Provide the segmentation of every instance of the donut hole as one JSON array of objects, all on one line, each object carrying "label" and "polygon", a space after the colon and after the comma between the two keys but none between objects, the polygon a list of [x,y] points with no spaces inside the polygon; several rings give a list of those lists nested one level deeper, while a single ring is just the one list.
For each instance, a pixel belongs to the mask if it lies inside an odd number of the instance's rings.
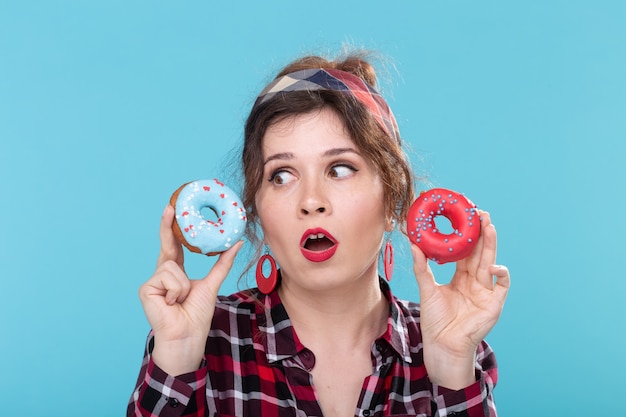
[{"label": "donut hole", "polygon": [[450,234],[454,233],[454,229],[449,219],[444,216],[440,215],[439,216],[435,216],[434,220],[435,226],[440,233],[445,234]]},{"label": "donut hole", "polygon": [[212,208],[207,206],[208,207],[202,207],[200,211],[202,218],[206,221],[212,223],[217,223],[219,219],[219,217],[216,211]]}]

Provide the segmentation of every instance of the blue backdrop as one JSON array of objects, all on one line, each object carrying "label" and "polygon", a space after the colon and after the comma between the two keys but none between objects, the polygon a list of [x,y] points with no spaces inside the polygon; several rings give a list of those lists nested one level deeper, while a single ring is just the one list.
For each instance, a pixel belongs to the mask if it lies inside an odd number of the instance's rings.
[{"label": "blue backdrop", "polygon": [[[513,285],[500,322],[488,337],[499,358],[501,380],[494,393],[502,416],[551,416],[624,415],[626,284],[623,271],[626,201],[623,141],[626,137],[626,2],[597,0],[455,1],[319,1],[312,3],[281,1],[19,1],[2,0],[0,6],[0,216],[3,220],[0,236],[0,394],[3,416],[122,416],[139,368],[147,326],[136,289],[151,275],[158,250],[158,221],[172,190],[188,180],[218,176],[238,187],[235,162],[243,121],[256,94],[282,64],[303,53],[337,51],[345,43],[378,51],[388,58],[381,77],[383,91],[394,110],[416,166],[432,184],[460,190],[490,212],[499,233],[499,262],[510,266]],[[393,288],[403,298],[418,300],[408,249],[397,235],[399,250]],[[204,276],[213,260],[190,254],[188,270],[195,277]],[[439,280],[445,282],[451,273],[450,267],[435,267]],[[236,272],[223,289],[225,293],[237,290]]]}]

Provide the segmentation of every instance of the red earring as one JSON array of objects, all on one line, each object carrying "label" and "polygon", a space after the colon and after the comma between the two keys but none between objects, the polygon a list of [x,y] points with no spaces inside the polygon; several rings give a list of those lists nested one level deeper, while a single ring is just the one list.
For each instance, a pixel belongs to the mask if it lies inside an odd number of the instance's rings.
[{"label": "red earring", "polygon": [[[272,292],[276,286],[278,281],[278,275],[277,270],[276,263],[273,257],[267,253],[261,256],[257,264],[256,271],[256,282],[260,292],[264,294],[268,294]],[[270,264],[270,273],[268,277],[265,277],[263,270],[263,266],[266,259]]]},{"label": "red earring", "polygon": [[385,277],[388,282],[391,281],[393,275],[394,265],[393,253],[393,249],[391,241],[387,241],[385,246],[383,258],[384,266],[384,271]]}]

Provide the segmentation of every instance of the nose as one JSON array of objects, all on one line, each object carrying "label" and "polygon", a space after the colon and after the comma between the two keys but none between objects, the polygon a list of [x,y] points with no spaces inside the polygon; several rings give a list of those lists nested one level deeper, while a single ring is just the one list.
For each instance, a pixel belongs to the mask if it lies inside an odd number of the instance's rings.
[{"label": "nose", "polygon": [[313,210],[308,209],[304,208],[301,208],[301,213],[305,215],[308,215],[309,213],[316,212],[323,213],[326,211],[325,207],[321,206]]},{"label": "nose", "polygon": [[329,200],[323,183],[318,181],[307,181],[302,188],[302,194],[299,205],[299,213],[304,216],[307,216],[313,214],[329,214],[331,211],[331,205]]}]

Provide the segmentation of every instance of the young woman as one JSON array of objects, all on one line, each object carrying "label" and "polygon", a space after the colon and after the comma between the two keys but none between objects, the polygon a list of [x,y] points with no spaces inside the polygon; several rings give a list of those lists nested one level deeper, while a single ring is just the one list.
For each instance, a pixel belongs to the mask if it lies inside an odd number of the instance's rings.
[{"label": "young woman", "polygon": [[457,263],[456,271],[449,285],[438,285],[422,252],[412,244],[415,276],[420,290],[420,305],[397,299],[378,273],[380,253],[387,252],[386,233],[403,228],[407,210],[413,201],[412,174],[404,154],[394,116],[377,91],[374,69],[362,56],[352,56],[332,62],[318,57],[305,57],[287,66],[259,96],[247,120],[242,158],[245,180],[243,201],[248,211],[249,241],[264,246],[268,254],[260,258],[259,269],[268,258],[278,264],[270,278],[258,277],[259,288],[219,297],[218,290],[228,274],[242,242],[223,253],[203,280],[189,280],[184,271],[182,249],[172,234],[173,208],[166,206],[161,223],[161,249],[155,274],[140,288],[140,298],[152,328],[137,384],[128,407],[128,416],[374,416],[401,415],[424,416],[496,416],[492,392],[498,378],[494,353],[483,340],[498,319],[509,287],[509,270],[496,264],[496,233],[487,212],[481,212],[481,239],[471,255]]}]

